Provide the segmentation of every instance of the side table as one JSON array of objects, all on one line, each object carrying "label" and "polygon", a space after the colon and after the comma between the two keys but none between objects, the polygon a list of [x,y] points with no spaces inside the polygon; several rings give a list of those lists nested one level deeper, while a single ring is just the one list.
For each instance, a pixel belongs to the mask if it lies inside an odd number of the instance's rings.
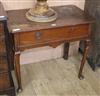
[{"label": "side table", "polygon": [[9,19],[8,21],[9,31],[12,37],[14,47],[15,57],[15,64],[17,80],[18,80],[19,89],[22,89],[21,81],[20,66],[20,53],[25,50],[28,49],[36,47],[46,46],[50,46],[54,48],[61,44],[61,43],[65,43],[64,52],[64,58],[67,59],[68,57],[68,52],[69,42],[78,41],[82,40],[85,41],[85,48],[83,56],[80,67],[78,76],[80,79],[83,78],[82,72],[85,62],[87,54],[89,49],[90,43],[91,25],[94,21],[93,18],[84,13],[81,9],[73,5],[66,5],[68,6],[63,6],[51,7],[58,13],[58,17],[55,21],[47,23],[42,23],[32,22],[26,19],[25,14],[28,10],[28,9],[15,10],[7,11],[7,14]]}]

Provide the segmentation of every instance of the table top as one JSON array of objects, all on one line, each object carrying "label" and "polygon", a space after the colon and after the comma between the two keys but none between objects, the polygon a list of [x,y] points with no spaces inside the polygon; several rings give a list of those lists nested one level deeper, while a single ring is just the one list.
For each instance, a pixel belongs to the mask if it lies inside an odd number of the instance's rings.
[{"label": "table top", "polygon": [[48,23],[42,23],[30,21],[27,19],[25,15],[26,13],[29,9],[27,9],[13,10],[7,11],[8,19],[8,23],[9,31],[13,33],[17,33],[22,32],[31,31],[45,29],[54,28],[68,26],[72,26],[76,25],[81,24],[93,23],[94,21],[94,19],[88,15],[82,10],[74,5],[64,5],[66,6],[61,6],[51,7],[57,12],[58,16],[56,20]]}]

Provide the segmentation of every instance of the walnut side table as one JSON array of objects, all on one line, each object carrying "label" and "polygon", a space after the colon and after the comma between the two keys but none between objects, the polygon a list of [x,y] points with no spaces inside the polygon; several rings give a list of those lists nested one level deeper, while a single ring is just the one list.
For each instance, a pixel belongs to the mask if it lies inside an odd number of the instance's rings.
[{"label": "walnut side table", "polygon": [[73,5],[66,5],[68,6],[63,6],[51,7],[58,13],[58,17],[55,21],[47,23],[40,23],[32,22],[26,19],[25,14],[28,10],[27,9],[15,10],[7,11],[8,16],[9,20],[8,21],[9,31],[12,37],[13,42],[14,46],[15,61],[16,77],[17,75],[18,84],[19,88],[17,89],[22,89],[21,81],[20,66],[20,53],[26,49],[28,49],[36,47],[47,46],[51,46],[54,48],[61,44],[62,43],[64,43],[64,58],[66,59],[68,58],[68,54],[69,42],[75,41],[79,41],[81,40],[85,41],[85,48],[79,71],[78,77],[81,78],[83,77],[82,72],[85,62],[89,48],[90,44],[91,25],[94,21],[93,18],[84,13],[84,11]]}]

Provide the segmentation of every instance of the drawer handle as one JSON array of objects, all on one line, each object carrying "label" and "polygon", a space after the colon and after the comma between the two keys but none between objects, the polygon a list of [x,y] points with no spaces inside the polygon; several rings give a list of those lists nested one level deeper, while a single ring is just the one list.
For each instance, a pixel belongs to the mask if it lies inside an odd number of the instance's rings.
[{"label": "drawer handle", "polygon": [[37,32],[35,33],[36,39],[41,39],[42,32]]}]

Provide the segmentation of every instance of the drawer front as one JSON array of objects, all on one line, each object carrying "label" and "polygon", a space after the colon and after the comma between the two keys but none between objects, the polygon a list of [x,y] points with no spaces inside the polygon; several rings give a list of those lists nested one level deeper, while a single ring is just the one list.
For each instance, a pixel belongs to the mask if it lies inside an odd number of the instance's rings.
[{"label": "drawer front", "polygon": [[0,23],[0,35],[4,34],[4,28],[2,23]]},{"label": "drawer front", "polygon": [[9,74],[7,73],[3,73],[5,74],[0,74],[0,90],[2,90],[6,89],[10,87],[10,81]]},{"label": "drawer front", "polygon": [[2,53],[6,51],[5,48],[6,50],[5,45],[5,38],[2,34],[0,37],[0,53]]},{"label": "drawer front", "polygon": [[71,36],[74,40],[74,38],[79,38],[86,37],[90,35],[90,27],[87,23],[87,25],[79,25],[71,27],[71,30],[69,34],[70,34],[70,38]]},{"label": "drawer front", "polygon": [[87,25],[79,25],[77,26],[73,26],[58,28],[43,30],[38,31],[34,32],[28,32],[20,33],[16,35],[15,36],[15,42],[16,48],[18,45],[21,49],[21,47],[30,46],[36,44],[34,45],[41,43],[47,43],[45,42],[50,43],[52,40],[52,42],[59,41],[70,40],[74,39],[87,37],[89,34],[89,26]]},{"label": "drawer front", "polygon": [[4,72],[8,72],[8,67],[7,58],[2,56],[0,56],[0,73]]},{"label": "drawer front", "polygon": [[[44,30],[33,32],[29,32],[28,34],[28,32],[20,34],[19,35],[19,41],[20,45],[28,45],[38,43],[47,42],[55,40],[62,39],[68,37],[68,35],[67,31],[71,31],[69,29],[65,28],[61,28],[59,29],[61,30],[57,29]],[[66,33],[65,31],[66,29]]]}]

